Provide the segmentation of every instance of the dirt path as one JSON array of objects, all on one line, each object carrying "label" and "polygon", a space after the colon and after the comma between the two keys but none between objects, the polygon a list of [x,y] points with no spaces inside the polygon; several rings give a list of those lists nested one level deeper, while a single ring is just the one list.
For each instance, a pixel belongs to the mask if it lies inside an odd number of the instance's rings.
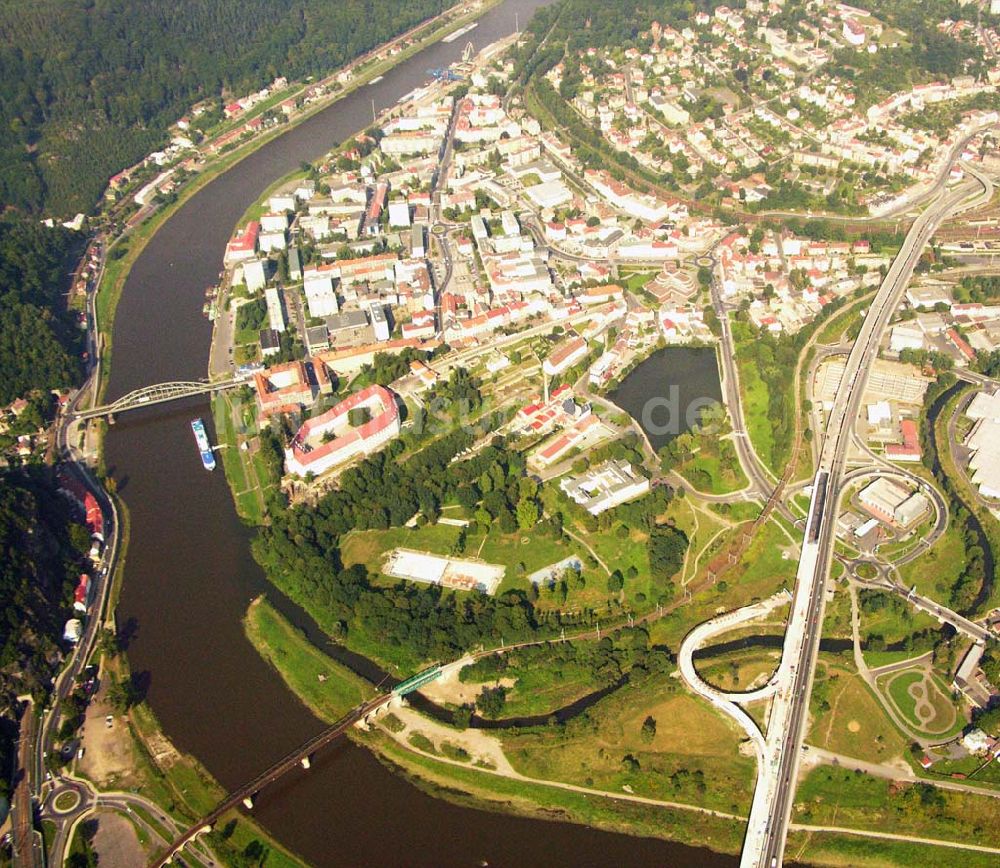
[{"label": "dirt path", "polygon": [[948,847],[991,854],[1000,854],[1000,848],[938,839],[843,827],[829,826],[813,826],[793,822],[789,824],[789,828],[796,831],[842,834],[906,842]]}]

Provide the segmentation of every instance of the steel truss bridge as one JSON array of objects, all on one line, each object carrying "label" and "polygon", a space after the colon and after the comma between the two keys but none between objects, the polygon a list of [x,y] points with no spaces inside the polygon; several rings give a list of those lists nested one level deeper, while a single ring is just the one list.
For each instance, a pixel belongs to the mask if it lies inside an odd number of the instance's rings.
[{"label": "steel truss bridge", "polygon": [[123,412],[172,401],[192,396],[213,393],[242,385],[246,381],[234,379],[211,381],[179,381],[162,383],[144,387],[133,391],[108,404],[73,413],[73,418],[80,420],[102,417],[112,417]]}]

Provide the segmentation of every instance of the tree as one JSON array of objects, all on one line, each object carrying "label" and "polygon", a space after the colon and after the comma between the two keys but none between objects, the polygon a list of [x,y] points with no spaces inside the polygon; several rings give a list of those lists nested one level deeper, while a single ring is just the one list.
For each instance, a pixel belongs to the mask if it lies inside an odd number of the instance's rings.
[{"label": "tree", "polygon": [[534,499],[526,498],[522,498],[518,503],[516,509],[517,525],[522,530],[529,530],[535,526],[539,516],[539,508],[537,503]]},{"label": "tree", "polygon": [[656,720],[651,716],[647,716],[642,725],[641,730],[641,736],[643,741],[647,743],[651,743],[655,737],[657,728]]},{"label": "tree", "polygon": [[99,651],[104,655],[110,658],[117,657],[121,650],[121,646],[117,634],[113,629],[105,628],[101,632],[98,644]]},{"label": "tree", "polygon": [[610,593],[618,593],[623,589],[624,581],[622,574],[619,570],[614,570],[608,578],[607,586]]},{"label": "tree", "polygon": [[653,577],[661,581],[668,580],[680,570],[683,563],[688,544],[688,540],[685,534],[680,529],[667,525],[655,527],[651,533],[647,544],[650,566]]},{"label": "tree", "polygon": [[127,676],[120,679],[115,675],[110,674],[110,683],[106,695],[108,703],[121,714],[125,714],[130,708],[142,701],[142,695],[132,676]]},{"label": "tree", "polygon": [[504,686],[499,685],[492,688],[488,687],[484,687],[477,699],[476,704],[482,715],[485,717],[493,719],[499,718],[502,713],[506,703],[507,691]]},{"label": "tree", "polygon": [[352,408],[348,412],[348,420],[351,427],[360,427],[368,423],[371,419],[371,411],[368,406]]}]

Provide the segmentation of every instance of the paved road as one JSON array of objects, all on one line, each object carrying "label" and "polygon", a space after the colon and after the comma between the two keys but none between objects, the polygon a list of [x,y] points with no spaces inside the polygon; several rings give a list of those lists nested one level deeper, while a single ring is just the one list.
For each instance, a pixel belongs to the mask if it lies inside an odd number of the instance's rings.
[{"label": "paved road", "polygon": [[780,668],[784,677],[772,710],[768,728],[767,759],[760,769],[741,864],[757,868],[780,864],[783,856],[821,628],[824,599],[823,591],[834,547],[836,521],[848,448],[851,442],[870,369],[878,354],[880,342],[927,242],[944,219],[989,199],[993,185],[970,170],[976,181],[966,183],[938,199],[916,219],[874,299],[849,356],[840,388],[828,418],[827,434],[814,484],[805,540],[797,574],[795,595]]}]

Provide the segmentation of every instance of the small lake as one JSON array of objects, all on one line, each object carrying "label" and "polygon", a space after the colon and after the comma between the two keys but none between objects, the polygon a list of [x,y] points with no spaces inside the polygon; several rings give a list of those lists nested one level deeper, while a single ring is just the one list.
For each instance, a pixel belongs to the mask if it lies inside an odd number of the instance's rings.
[{"label": "small lake", "polygon": [[716,352],[712,347],[668,347],[657,351],[636,366],[608,398],[634,418],[645,432],[654,450],[658,450],[692,427],[698,421],[700,410],[714,402],[721,402],[722,397]]}]

